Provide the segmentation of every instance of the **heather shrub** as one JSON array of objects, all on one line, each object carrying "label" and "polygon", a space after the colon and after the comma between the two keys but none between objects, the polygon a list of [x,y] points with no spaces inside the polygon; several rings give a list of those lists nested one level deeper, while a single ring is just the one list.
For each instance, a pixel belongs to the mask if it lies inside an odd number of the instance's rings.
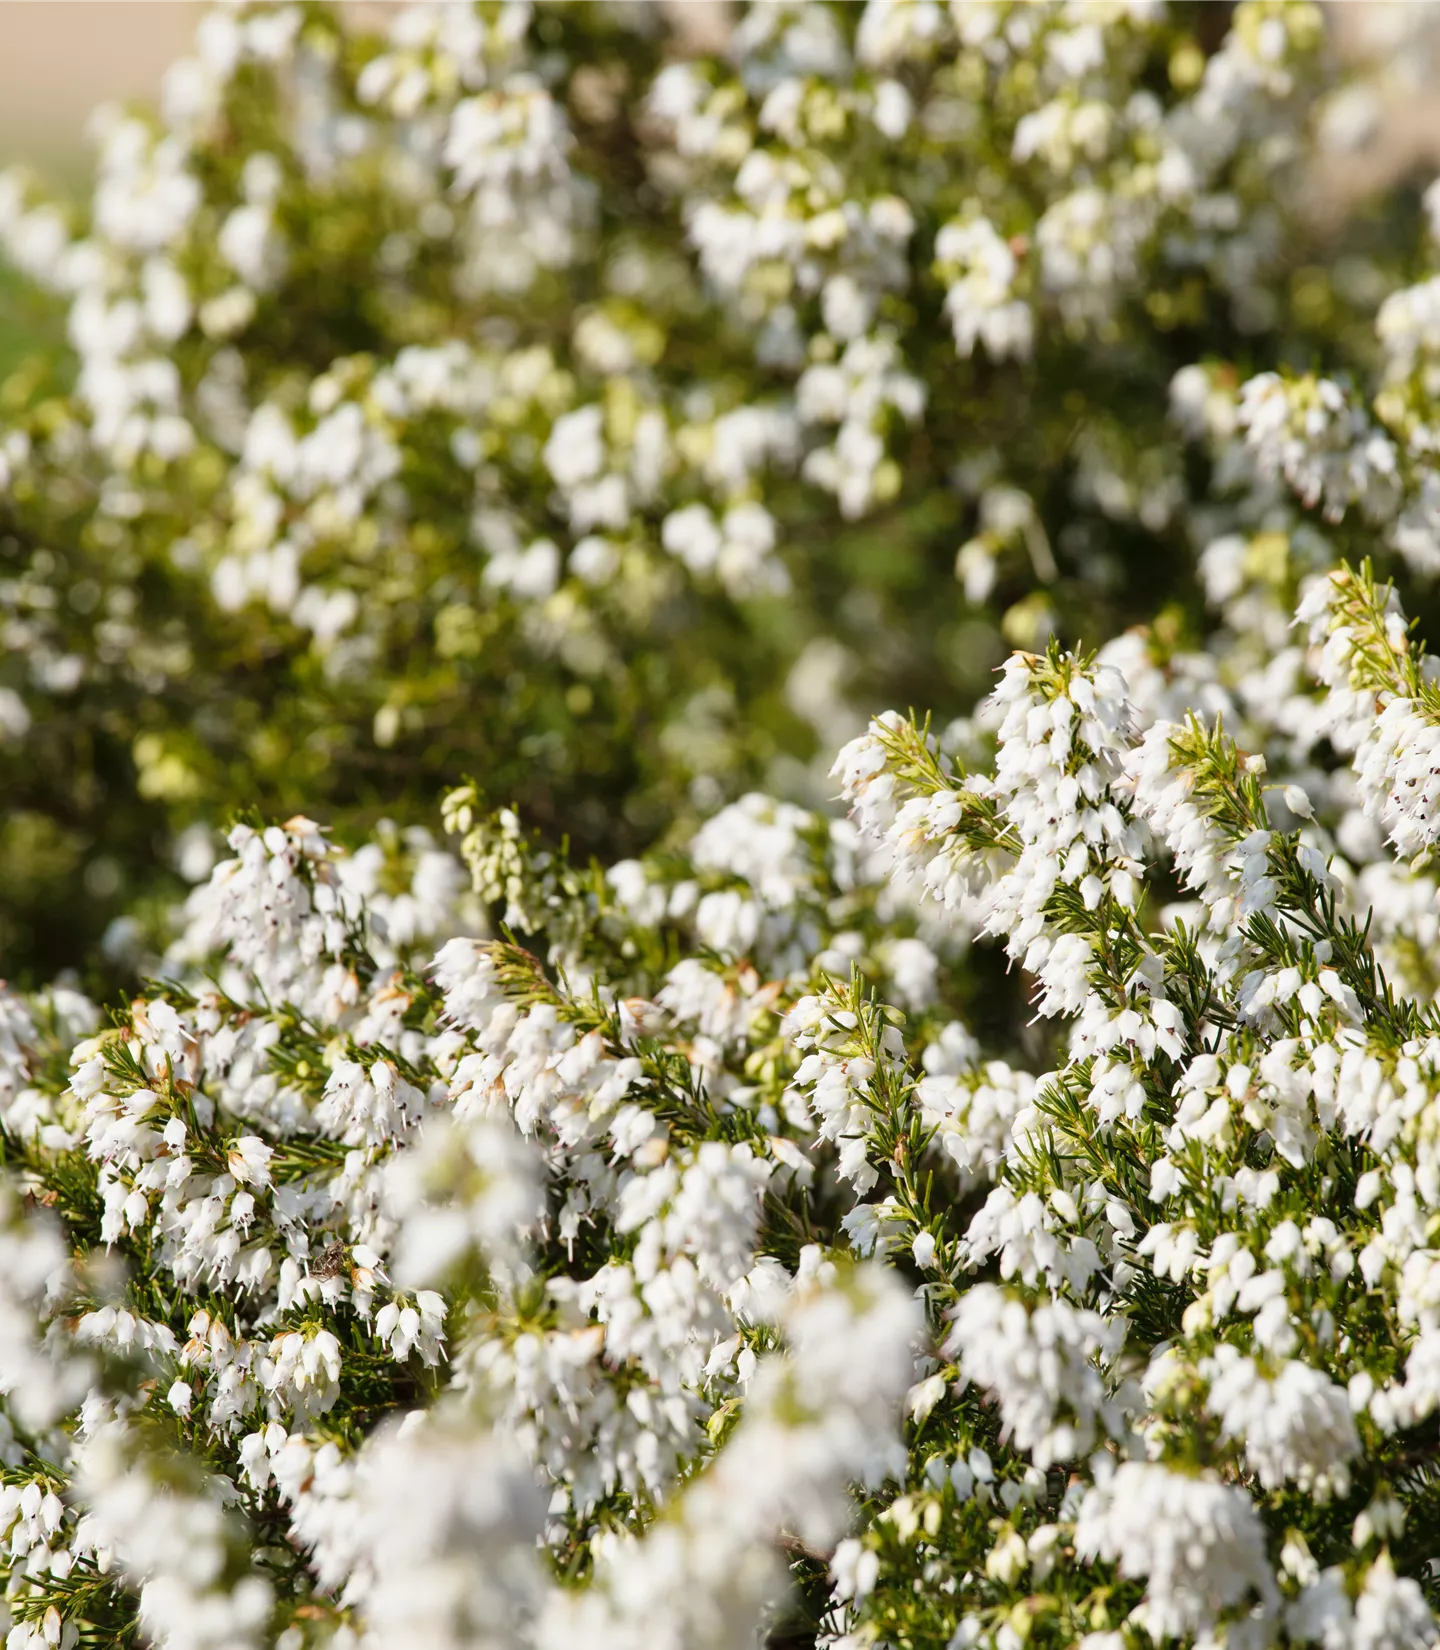
[{"label": "heather shrub", "polygon": [[920,1650],[1310,1645],[1398,1650],[1435,1643],[1440,1180],[1430,1108],[1440,1079],[1440,670],[1422,639],[1438,615],[1432,196],[1401,189],[1323,218],[1325,171],[1407,73],[1427,12],[1373,61],[1340,65],[1316,8],[768,3],[718,18],[632,5],[401,7],[374,29],[339,10],[288,6],[211,11],[155,114],[102,117],[94,197],[72,214],[17,177],[0,184],[6,255],[53,296],[69,342],[0,387],[7,749],[0,1058],[0,1528],[7,1650],[74,1645]]}]

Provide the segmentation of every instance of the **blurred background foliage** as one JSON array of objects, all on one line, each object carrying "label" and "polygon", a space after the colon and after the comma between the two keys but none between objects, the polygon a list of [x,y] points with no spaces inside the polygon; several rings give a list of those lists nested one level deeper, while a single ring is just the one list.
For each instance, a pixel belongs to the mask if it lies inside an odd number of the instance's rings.
[{"label": "blurred background foliage", "polygon": [[[701,441],[717,415],[787,397],[799,367],[754,349],[784,269],[761,268],[750,309],[706,282],[687,236],[686,208],[726,182],[672,153],[642,95],[667,62],[698,52],[682,7],[540,6],[525,42],[569,127],[582,200],[574,254],[511,291],[471,279],[477,251],[457,217],[368,151],[326,172],[302,164],[293,65],[246,64],[230,82],[217,120],[187,144],[201,205],[165,250],[198,306],[232,289],[215,241],[257,154],[280,159],[276,220],[286,262],[237,328],[190,321],[166,345],[196,437],[182,453],[105,451],[77,379],[86,347],[48,269],[0,267],[0,429],[23,432],[27,449],[0,486],[0,680],[10,697],[0,838],[0,955],[12,979],[41,981],[109,936],[97,975],[124,973],[127,943],[206,868],[208,835],[244,807],[278,818],[304,810],[352,838],[384,818],[434,824],[438,793],[465,777],[582,856],[619,857],[684,830],[719,802],[755,785],[823,805],[830,752],[876,708],[927,704],[943,719],[971,708],[1007,651],[1055,636],[1087,646],[1149,621],[1159,646],[1202,645],[1209,624],[1195,571],[1212,475],[1167,423],[1171,378],[1189,362],[1365,371],[1378,295],[1416,270],[1429,141],[1409,135],[1385,161],[1383,132],[1324,175],[1240,153],[1231,183],[1279,212],[1243,293],[1198,259],[1173,264],[1156,248],[1100,321],[1073,323],[1041,306],[1028,359],[957,355],[933,258],[937,227],[978,198],[1023,254],[1047,186],[1008,161],[1017,121],[1042,95],[1018,72],[989,86],[963,61],[896,71],[918,104],[944,74],[969,91],[964,130],[878,143],[853,120],[802,146],[862,193],[897,192],[917,218],[906,276],[881,291],[877,311],[926,397],[924,418],[881,416],[885,454],[864,509],[849,513],[789,464],[757,464],[740,489],[773,517],[788,589],[733,592],[661,549],[666,511],[700,496],[690,466],[616,533],[619,571],[606,583],[566,574],[537,600],[489,578],[476,512],[503,510],[521,538],[559,542],[568,569],[580,537],[540,458],[557,415],[599,403],[614,440],[652,403]],[[540,387],[525,405],[420,412],[397,425],[402,503],[377,486],[359,517],[311,536],[303,577],[359,599],[349,663],[282,599],[217,600],[217,578],[247,522],[237,492],[246,419],[267,400],[303,429],[347,396],[362,405],[405,348],[439,349],[456,340],[497,357],[547,351]],[[1232,23],[1231,7],[1181,4],[1127,53],[1128,83],[1167,107],[1192,89]],[[382,118],[356,100],[357,77],[383,50],[387,10],[309,7],[298,30],[352,118]],[[20,102],[2,141],[37,164],[77,236],[96,238],[77,149]],[[85,11],[124,12],[170,42],[194,23],[191,7],[0,8],[0,58],[34,87],[43,49],[23,39],[16,13],[66,13],[67,51],[87,57]],[[839,356],[813,294],[782,295],[798,327],[802,365]],[[1330,18],[1342,40],[1316,46],[1301,104],[1337,83],[1346,24]],[[625,340],[619,371],[576,343],[588,315]],[[110,292],[141,288],[147,252],[114,244]],[[760,94],[735,79],[735,119],[753,125]],[[460,429],[478,430],[486,462],[455,460]],[[131,96],[155,69],[130,67],[131,82],[92,87]],[[1340,550],[1365,552],[1363,526],[1336,528]],[[837,6],[833,25],[852,41],[861,9]],[[704,72],[713,86],[732,74],[721,53]],[[734,17],[706,12],[721,47]]]}]

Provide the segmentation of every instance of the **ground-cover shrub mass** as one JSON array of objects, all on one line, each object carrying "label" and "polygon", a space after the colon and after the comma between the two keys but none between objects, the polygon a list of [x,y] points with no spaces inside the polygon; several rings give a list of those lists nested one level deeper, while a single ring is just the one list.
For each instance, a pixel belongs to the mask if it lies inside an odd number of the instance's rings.
[{"label": "ground-cover shrub mass", "polygon": [[1417,61],[1429,13],[1392,14],[1386,52],[1343,64],[1312,5],[775,3],[721,13],[629,4],[215,9],[153,112],[103,116],[93,197],[72,210],[18,175],[0,179],[4,255],[56,336],[0,385],[0,730],[10,787],[0,835],[0,1556],[8,1650],[54,1645],[948,1649],[1186,1644],[1408,1650],[1436,1642],[1440,1455],[1440,666],[1425,649],[1440,562],[1440,203],[1409,182],[1335,210],[1327,182]]}]

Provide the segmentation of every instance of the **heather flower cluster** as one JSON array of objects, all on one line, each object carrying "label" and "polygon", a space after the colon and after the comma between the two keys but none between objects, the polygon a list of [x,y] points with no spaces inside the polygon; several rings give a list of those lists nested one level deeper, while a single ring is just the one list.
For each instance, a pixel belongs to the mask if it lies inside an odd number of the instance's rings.
[{"label": "heather flower cluster", "polygon": [[54,338],[0,385],[0,734],[12,790],[0,820],[0,1610],[5,1650],[391,1650],[1147,1650],[1426,1650],[1440,1635],[1440,664],[1440,468],[1440,197],[1388,186],[1340,219],[1318,197],[1440,32],[1418,5],[1342,53],[1326,13],[1300,0],[1174,9],[1146,0],[763,0],[730,9],[482,0],[362,14],[316,4],[217,5],[153,111],[101,112],[95,187],[82,208],[0,176],[0,250]]}]

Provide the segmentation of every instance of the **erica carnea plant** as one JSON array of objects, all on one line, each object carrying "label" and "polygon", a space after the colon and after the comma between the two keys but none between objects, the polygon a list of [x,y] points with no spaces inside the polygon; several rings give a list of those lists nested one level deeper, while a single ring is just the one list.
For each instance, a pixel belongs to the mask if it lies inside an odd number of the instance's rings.
[{"label": "erica carnea plant", "polygon": [[1440,1641],[1440,1127],[1440,667],[1425,646],[1439,556],[1432,196],[1397,189],[1338,223],[1316,209],[1326,170],[1418,60],[1432,21],[1415,7],[1381,56],[1342,68],[1317,8],[872,2],[864,6],[406,5],[379,22],[320,7],[219,7],[167,81],[161,114],[103,117],[94,197],[72,213],[12,177],[0,187],[7,256],[57,297],[69,342],[0,385],[5,737],[0,1015],[0,1569],[6,1649],[930,1650],[1197,1647],[1419,1650]]},{"label": "erica carnea plant", "polygon": [[[853,823],[752,797],[714,816],[681,853],[582,872],[458,792],[446,807],[470,875],[432,846],[392,858],[387,894],[361,855],[338,857],[308,820],[232,833],[233,855],[196,894],[157,984],[106,1028],[73,992],[9,998],[5,1132],[13,1167],[6,1356],[12,1613],[23,1632],[97,1643],[135,1629],[154,1642],[319,1642],[742,1644],[759,1631],[858,1645],[1003,1643],[1023,1620],[1026,1637],[1428,1643],[1435,1357],[1427,1212],[1439,1195],[1428,1114],[1440,1046],[1431,993],[1412,978],[1434,913],[1431,671],[1386,589],[1343,567],[1306,591],[1298,682],[1275,714],[1355,758],[1316,783],[1285,733],[1247,754],[1216,717],[1166,718],[1105,658],[1017,654],[974,720],[946,737],[886,715],[836,761]],[[973,946],[1003,953],[1028,982],[1049,1069],[1005,1061],[953,1014]],[[444,937],[489,921],[509,938]]]}]

